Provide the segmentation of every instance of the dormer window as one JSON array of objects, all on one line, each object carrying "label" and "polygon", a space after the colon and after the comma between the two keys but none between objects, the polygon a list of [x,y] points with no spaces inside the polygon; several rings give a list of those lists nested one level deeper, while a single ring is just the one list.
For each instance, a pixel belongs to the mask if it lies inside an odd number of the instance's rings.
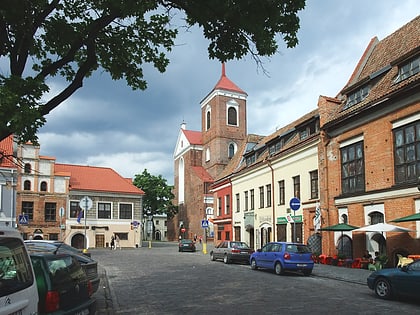
[{"label": "dormer window", "polygon": [[348,95],[347,101],[344,109],[350,108],[351,107],[363,101],[368,95],[370,91],[370,87],[369,86],[365,86]]},{"label": "dormer window", "polygon": [[399,67],[398,71],[398,75],[396,77],[394,81],[396,83],[400,82],[420,72],[420,56],[417,56],[417,57],[409,61],[403,65]]}]

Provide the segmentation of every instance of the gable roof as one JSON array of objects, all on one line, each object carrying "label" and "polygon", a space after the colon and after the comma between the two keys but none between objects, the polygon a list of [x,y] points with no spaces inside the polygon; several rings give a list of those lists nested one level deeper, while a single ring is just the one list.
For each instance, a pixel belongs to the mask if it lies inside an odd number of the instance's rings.
[{"label": "gable roof", "polygon": [[202,134],[200,131],[196,131],[181,129],[184,134],[191,145],[202,145]]},{"label": "gable roof", "polygon": [[13,135],[10,135],[4,139],[0,142],[0,167],[11,168],[17,168],[17,166],[13,161]]},{"label": "gable roof", "polygon": [[[341,90],[337,97],[339,104],[329,102],[330,106],[328,116],[330,117],[324,122],[328,125],[349,118],[363,110],[378,106],[382,106],[382,102],[397,94],[416,87],[420,81],[420,73],[415,74],[404,80],[397,82],[393,82],[398,73],[399,65],[404,62],[415,56],[419,56],[420,50],[420,16],[417,17],[394,32],[379,42],[376,37],[372,39],[362,56],[345,87]],[[358,103],[346,108],[346,95],[367,85],[371,86],[369,92],[365,99]]]},{"label": "gable roof", "polygon": [[110,192],[137,195],[144,195],[143,191],[127,181],[127,179],[121,176],[111,168],[63,164],[55,163],[55,174],[70,174],[70,191],[75,190],[81,190],[103,192]]}]

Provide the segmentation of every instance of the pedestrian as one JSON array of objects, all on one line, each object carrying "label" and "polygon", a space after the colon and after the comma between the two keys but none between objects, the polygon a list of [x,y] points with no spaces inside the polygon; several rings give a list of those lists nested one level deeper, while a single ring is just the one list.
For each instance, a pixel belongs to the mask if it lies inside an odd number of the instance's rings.
[{"label": "pedestrian", "polygon": [[119,237],[117,234],[115,237],[115,248],[113,249],[117,249],[117,246],[121,251],[120,241]]},{"label": "pedestrian", "polygon": [[114,235],[112,235],[111,238],[110,246],[111,250],[114,249],[115,242]]},{"label": "pedestrian", "polygon": [[202,242],[202,236],[200,234],[199,241],[201,245]]}]

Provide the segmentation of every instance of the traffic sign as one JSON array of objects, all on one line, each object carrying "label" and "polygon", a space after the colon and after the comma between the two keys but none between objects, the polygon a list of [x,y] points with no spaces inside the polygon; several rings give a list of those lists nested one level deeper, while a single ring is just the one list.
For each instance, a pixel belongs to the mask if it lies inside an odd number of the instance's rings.
[{"label": "traffic sign", "polygon": [[205,219],[201,221],[201,224],[202,228],[208,228],[209,226],[208,220],[205,220]]},{"label": "traffic sign", "polygon": [[65,215],[65,211],[64,207],[60,207],[59,212],[59,216],[62,217]]},{"label": "traffic sign", "polygon": [[20,214],[18,218],[19,224],[23,225],[27,225],[29,221],[29,216],[26,214]]},{"label": "traffic sign", "polygon": [[93,203],[92,199],[87,196],[85,196],[80,200],[79,205],[80,209],[89,210],[92,208],[93,204]]},{"label": "traffic sign", "polygon": [[138,227],[140,222],[136,221],[133,221],[132,224],[134,228]]},{"label": "traffic sign", "polygon": [[298,210],[299,209],[301,204],[299,199],[295,197],[293,198],[291,198],[290,203],[290,208],[294,211]]}]

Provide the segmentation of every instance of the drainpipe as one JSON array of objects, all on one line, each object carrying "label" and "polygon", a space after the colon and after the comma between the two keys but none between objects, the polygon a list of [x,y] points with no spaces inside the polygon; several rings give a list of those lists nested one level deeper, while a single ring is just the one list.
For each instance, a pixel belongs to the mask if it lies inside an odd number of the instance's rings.
[{"label": "drainpipe", "polygon": [[276,241],[276,235],[275,231],[276,225],[275,208],[274,189],[274,170],[271,164],[271,162],[267,157],[267,164],[271,170],[271,187],[272,185],[271,191],[272,197],[271,195],[272,207],[272,219],[273,231],[272,229],[273,237],[273,241]]},{"label": "drainpipe", "polygon": [[[326,225],[328,226],[330,225],[329,216],[329,198],[328,177],[328,155],[327,151],[328,151],[327,147],[330,142],[330,138],[327,132],[325,131],[321,131],[321,141],[323,148],[323,158],[324,162],[323,166],[324,180],[325,185],[324,185],[323,189],[322,194],[324,197],[324,203],[326,203],[326,208],[324,208],[327,212],[327,221]],[[331,234],[333,235],[333,240],[334,238],[334,233],[329,233],[328,234],[328,245],[331,243]],[[322,223],[322,217],[323,219],[322,210],[322,204],[320,201],[321,221],[321,225]],[[329,246],[328,247],[329,251],[330,251],[330,250]],[[320,200],[321,202],[321,197]],[[332,254],[331,252],[329,253]]]}]

